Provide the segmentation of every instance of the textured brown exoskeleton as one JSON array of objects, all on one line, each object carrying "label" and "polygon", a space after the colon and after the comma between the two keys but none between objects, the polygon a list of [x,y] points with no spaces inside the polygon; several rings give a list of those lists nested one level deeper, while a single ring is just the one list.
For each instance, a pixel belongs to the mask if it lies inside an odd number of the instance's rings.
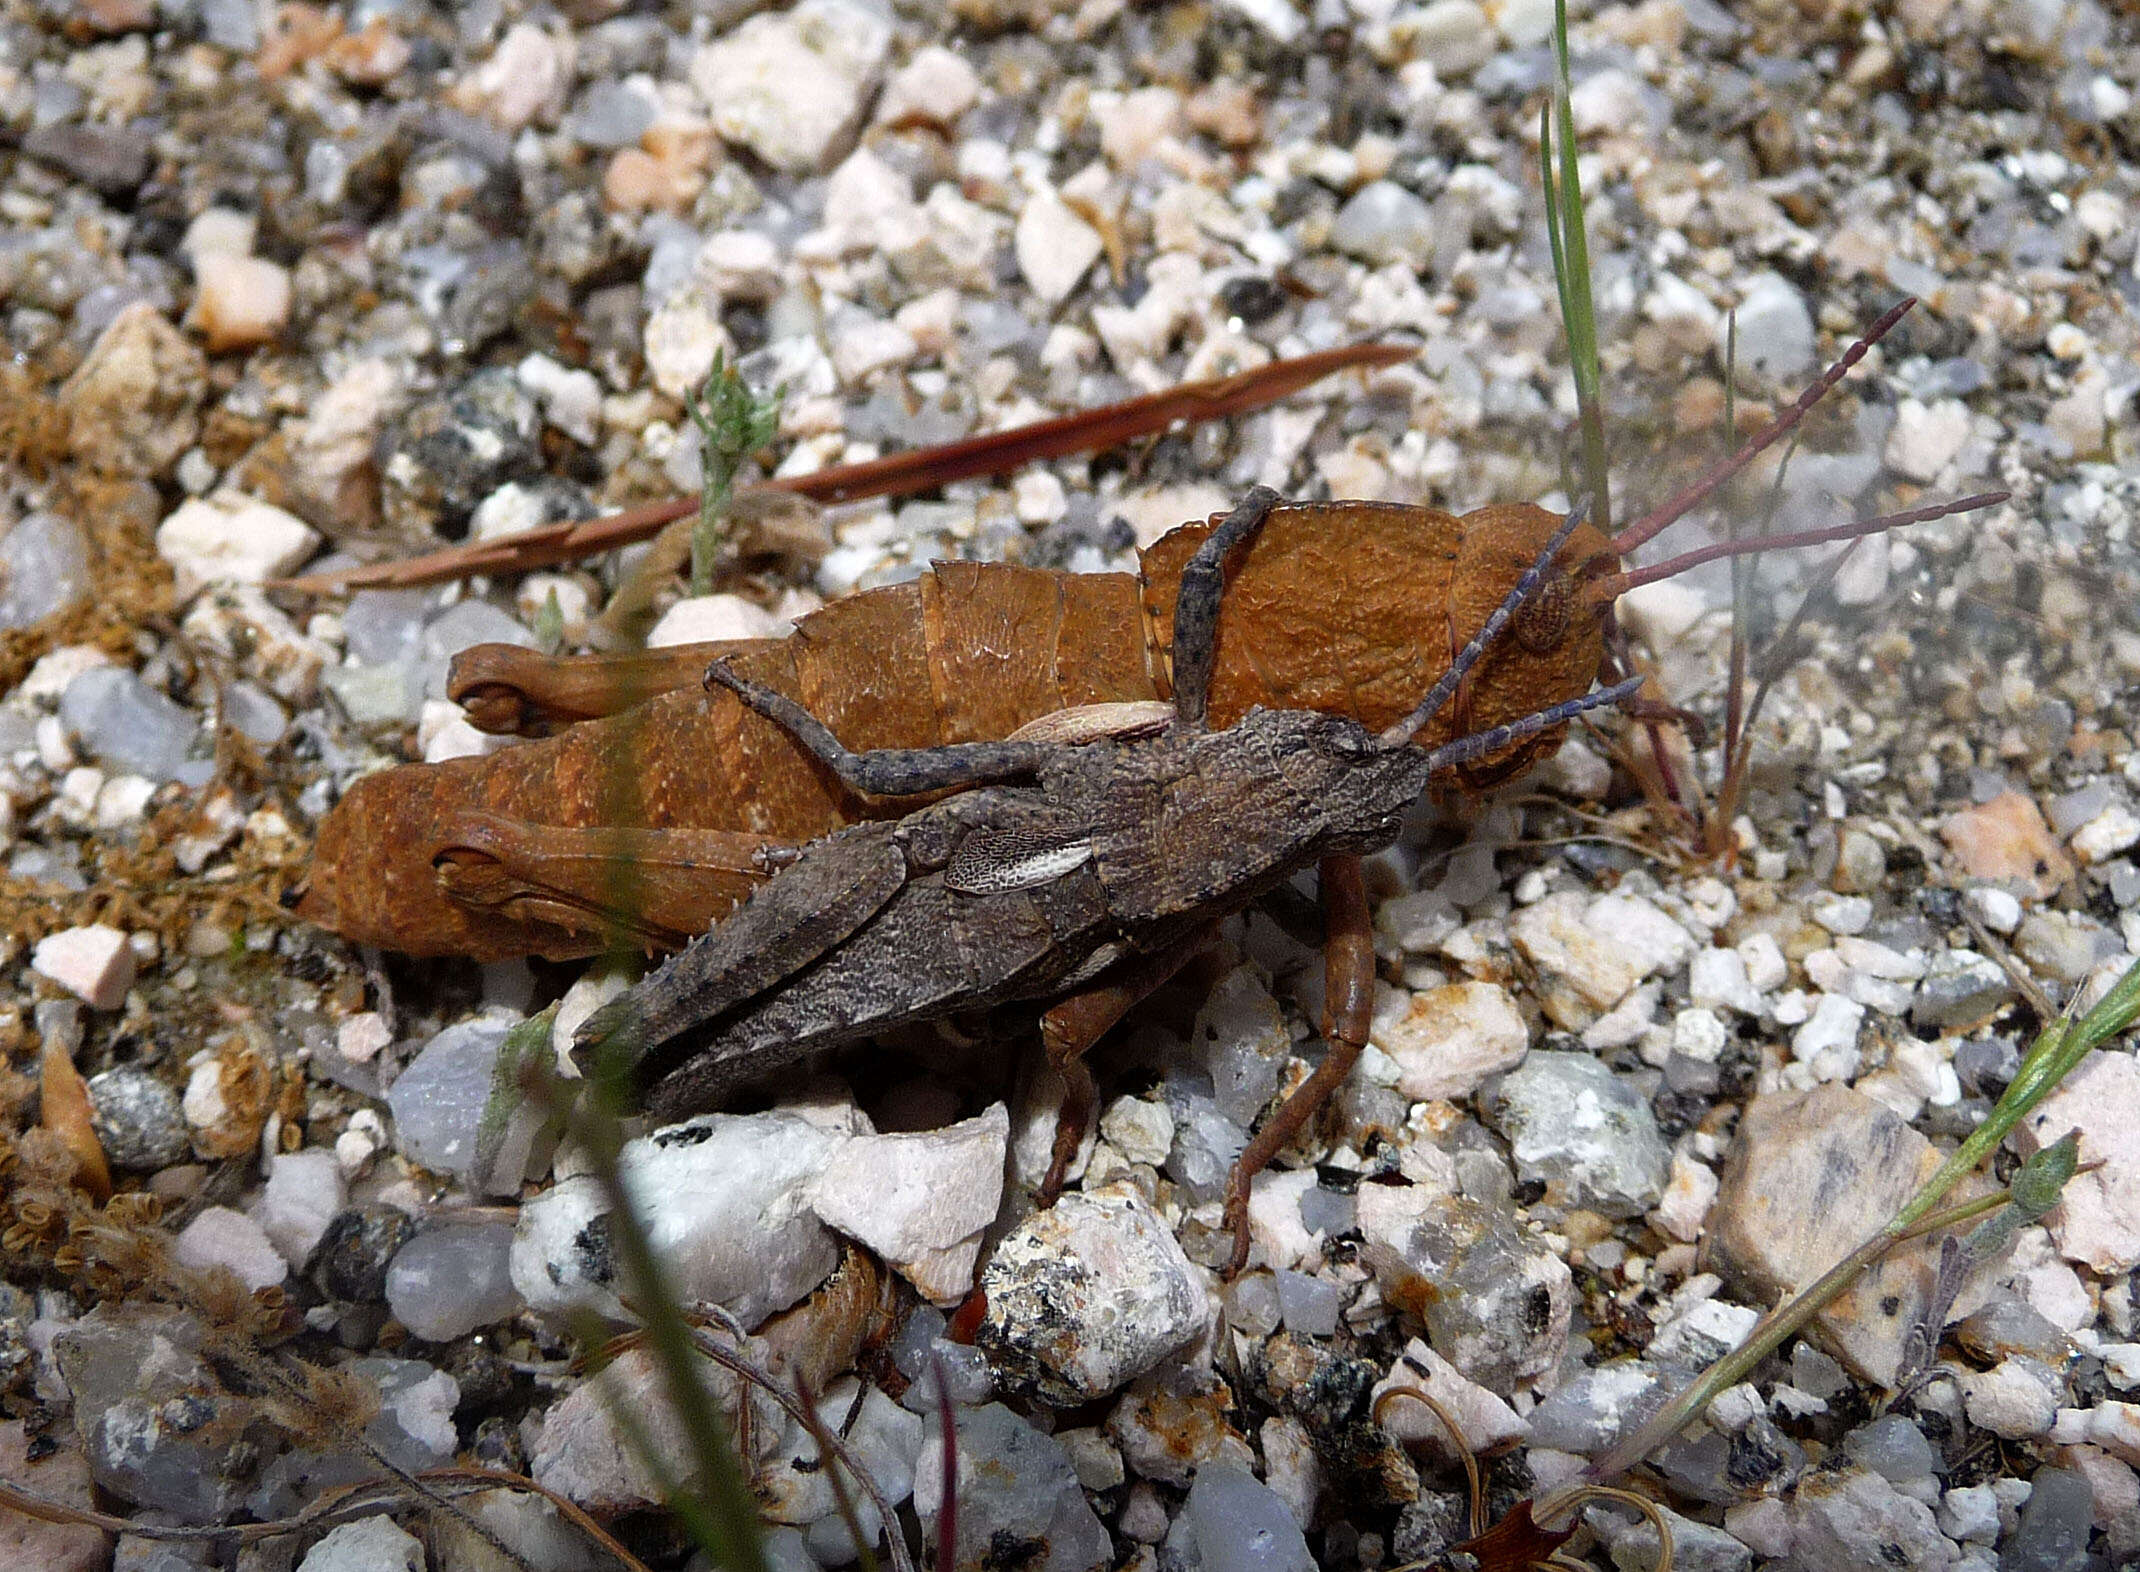
[{"label": "textured brown exoskeleton", "polygon": [[[1226,557],[1261,528],[1279,499],[1259,488],[1206,539],[1184,572],[1174,618],[1175,703],[1154,733],[1075,742],[1016,740],[917,750],[851,751],[796,701],[714,664],[706,677],[788,732],[854,792],[895,798],[974,787],[898,819],[851,826],[811,846],[717,927],[585,1024],[579,1037],[590,1068],[614,1062],[617,1047],[642,1054],[699,1027],[681,1064],[653,1057],[650,1111],[667,1121],[701,1109],[800,1056],[914,1022],[1021,1000],[1058,1000],[1041,1018],[1042,1041],[1067,1090],[1042,1200],[1053,1200],[1093,1113],[1096,1089],[1080,1055],[1131,1005],[1209,943],[1216,923],[1304,868],[1320,864],[1333,882],[1358,886],[1358,856],[1393,843],[1405,812],[1434,778],[1632,694],[1635,680],[1427,748],[1413,744],[1511,622],[1513,638],[1565,613],[1569,568],[1556,560],[1583,512],[1567,518],[1415,709],[1377,734],[1349,717],[1308,710],[1253,709],[1224,730],[1206,724]],[[1333,939],[1326,1063],[1271,1119],[1238,1161],[1226,1200],[1236,1269],[1245,1261],[1247,1184],[1348,1071],[1364,1044],[1374,964],[1364,901],[1354,896]]]},{"label": "textured brown exoskeleton", "polygon": [[[1138,574],[1062,574],[1007,564],[945,563],[916,580],[856,594],[808,616],[787,639],[555,661],[512,646],[480,646],[457,660],[450,691],[485,728],[540,737],[489,756],[399,767],[356,782],[321,827],[302,914],[358,941],[425,956],[590,955],[623,936],[650,949],[675,949],[722,917],[799,844],[899,809],[855,792],[787,732],[699,678],[712,658],[732,656],[738,674],[799,701],[858,750],[999,740],[1064,707],[1168,699],[1176,592],[1184,567],[1215,525],[1186,524],[1144,552]],[[1560,523],[1532,504],[1498,504],[1463,515],[1387,502],[1278,505],[1231,575],[1207,703],[1214,724],[1229,725],[1253,707],[1324,711],[1381,730],[1433,685]],[[1473,667],[1419,738],[1428,747],[1554,705],[1619,674],[1609,655],[1615,598],[1628,587],[1761,542],[1726,543],[1630,573],[1621,559],[1785,433],[1903,313],[1893,309],[1778,421],[1717,471],[1612,537],[1586,525],[1569,539],[1553,598]],[[1444,784],[1467,792],[1504,780],[1558,744],[1555,727],[1449,771]],[[1771,548],[1844,539],[1996,500],[1981,497],[1764,543]]]}]

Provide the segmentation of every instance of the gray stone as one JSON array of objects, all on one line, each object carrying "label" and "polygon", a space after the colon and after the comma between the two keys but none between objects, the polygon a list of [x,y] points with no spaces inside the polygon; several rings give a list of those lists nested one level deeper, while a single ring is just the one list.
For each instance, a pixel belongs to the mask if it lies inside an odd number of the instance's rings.
[{"label": "gray stone", "polygon": [[609,79],[591,81],[580,93],[563,127],[581,145],[602,150],[614,150],[638,145],[642,133],[653,123],[660,107],[654,96],[639,84]]},{"label": "gray stone", "polygon": [[2087,1564],[2087,1550],[2094,1514],[2093,1490],[2084,1474],[2074,1470],[2047,1467],[2038,1469],[2031,1478],[2032,1489],[2016,1527],[2000,1551],[1999,1572],[2070,1572]]},{"label": "gray stone", "polygon": [[385,1297],[394,1314],[417,1338],[445,1342],[509,1317],[523,1304],[509,1277],[509,1257],[515,1230],[505,1223],[449,1225],[424,1231],[404,1245],[387,1268]]},{"label": "gray stone", "polygon": [[1301,1527],[1279,1494],[1238,1465],[1221,1459],[1200,1467],[1185,1503],[1185,1512],[1202,1566],[1213,1572],[1317,1572]]},{"label": "gray stone", "polygon": [[433,614],[432,594],[422,590],[366,590],[354,593],[342,617],[346,650],[353,661],[363,665],[382,665],[414,658],[425,626]]},{"label": "gray stone", "polygon": [[1393,181],[1377,180],[1364,186],[1343,205],[1333,223],[1330,240],[1338,249],[1376,267],[1402,262],[1419,268],[1431,256],[1434,246],[1434,211],[1423,199]]},{"label": "gray stone", "polygon": [[1639,1216],[1660,1201],[1670,1174],[1671,1152],[1659,1131],[1647,1100],[1600,1061],[1582,1053],[1533,1052],[1500,1082],[1492,1097],[1492,1118],[1509,1140],[1520,1178],[1543,1180],[1564,1204],[1584,1206],[1613,1217]]},{"label": "gray stone", "polygon": [[1506,1208],[1440,1194],[1427,1187],[1361,1186],[1357,1201],[1364,1256],[1390,1302],[1424,1320],[1433,1348],[1471,1380],[1500,1394],[1557,1366],[1565,1351],[1574,1298],[1569,1267],[1543,1243],[1520,1232]]},{"label": "gray stone", "polygon": [[1281,1011],[1253,968],[1244,964],[1226,975],[1213,988],[1199,1012],[1191,1037],[1212,1079],[1215,1100],[1221,1113],[1236,1126],[1250,1127],[1274,1094],[1291,1047],[1291,1038]]},{"label": "gray stone", "polygon": [[1801,292],[1778,274],[1762,273],[1747,282],[1736,312],[1737,350],[1740,365],[1772,380],[1789,380],[1812,368],[1815,354],[1814,322]]},{"label": "gray stone", "polygon": [[[1112,1564],[1112,1542],[1087,1501],[1070,1460],[1056,1442],[998,1403],[955,1414],[957,1464],[957,1572],[982,1572],[991,1567],[1014,1566],[1040,1572],[1093,1572]],[[933,1544],[944,1494],[942,1424],[934,1412],[929,1415],[914,1478],[914,1505]]]},{"label": "gray stone", "polygon": [[56,513],[38,511],[25,516],[0,538],[0,630],[28,627],[76,602],[88,590],[86,546],[78,525]]},{"label": "gray stone", "polygon": [[468,1177],[476,1164],[478,1125],[489,1098],[499,1048],[515,1021],[506,1016],[489,1016],[448,1027],[430,1040],[389,1088],[385,1098],[393,1117],[397,1149],[410,1160],[436,1170]]},{"label": "gray stone", "polygon": [[152,1074],[135,1066],[122,1066],[90,1078],[88,1084],[94,1129],[109,1161],[118,1168],[149,1171],[189,1159],[192,1145],[177,1092]]},{"label": "gray stone", "polygon": [[330,1221],[306,1266],[307,1273],[324,1294],[343,1303],[377,1304],[384,1303],[386,1276],[392,1259],[416,1232],[417,1224],[409,1214],[391,1205],[375,1203],[341,1212]]},{"label": "gray stone", "polygon": [[166,1307],[113,1303],[101,1305],[59,1335],[54,1346],[60,1373],[74,1402],[75,1420],[97,1484],[136,1505],[168,1512],[187,1523],[229,1522],[244,1502],[248,1477],[235,1458],[275,1449],[275,1437],[248,1402],[223,1390],[202,1354],[204,1328],[187,1313]]},{"label": "gray stone", "polygon": [[382,498],[389,520],[400,528],[418,533],[465,519],[484,497],[508,480],[540,470],[538,409],[510,367],[496,367],[474,374],[453,394],[421,402],[405,415],[384,445]]},{"label": "gray stone", "polygon": [[1936,1452],[1917,1425],[1901,1415],[1889,1413],[1864,1425],[1846,1437],[1845,1450],[1854,1461],[1896,1484],[1930,1477],[1941,1469]]},{"label": "gray stone", "polygon": [[60,718],[89,754],[109,766],[161,781],[177,777],[203,735],[200,723],[191,712],[129,670],[114,665],[87,669],[69,683],[60,701]]},{"label": "gray stone", "polygon": [[1529,1416],[1529,1444],[1587,1456],[1602,1451],[1661,1406],[1670,1394],[1665,1373],[1639,1360],[1623,1360],[1579,1372],[1542,1399]]},{"label": "gray stone", "polygon": [[2015,991],[2005,972],[1995,961],[1970,950],[1944,950],[1935,955],[1925,978],[1919,983],[1909,1011],[1914,1025],[1935,1030],[1964,1031],[1985,1023],[2012,1000]]},{"label": "gray stone", "polygon": [[1802,1479],[1790,1506],[1795,1532],[1794,1554],[1802,1564],[1835,1572],[1889,1572],[1889,1568],[1937,1572],[1955,1565],[1956,1547],[1939,1532],[1931,1506],[1902,1493],[1880,1475],[1858,1467],[1834,1472],[1820,1471]]},{"label": "gray stone", "polygon": [[20,141],[23,153],[58,166],[74,179],[110,196],[130,193],[144,181],[150,168],[151,146],[147,133],[133,125],[118,126],[79,122],[34,126]]}]

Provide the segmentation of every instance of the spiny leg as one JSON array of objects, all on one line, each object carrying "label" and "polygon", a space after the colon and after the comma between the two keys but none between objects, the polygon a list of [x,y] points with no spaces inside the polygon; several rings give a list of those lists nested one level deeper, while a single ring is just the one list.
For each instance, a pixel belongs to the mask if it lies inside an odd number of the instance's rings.
[{"label": "spiny leg", "polygon": [[1559,550],[1589,515],[1592,501],[1586,496],[1578,500],[1549,541],[1482,626],[1465,645],[1409,716],[1381,733],[1383,742],[1406,743],[1444,706],[1515,613],[1540,590]]},{"label": "spiny leg", "polygon": [[987,783],[1035,773],[1052,753],[1051,744],[1028,742],[977,742],[922,749],[881,749],[860,753],[847,749],[830,730],[793,699],[736,674],[725,661],[716,661],[706,670],[706,686],[729,689],[746,706],[784,730],[835,773],[847,787],[863,795],[897,797]]},{"label": "spiny leg", "polygon": [[1073,995],[1042,1014],[1040,1026],[1048,1061],[1064,1081],[1064,1094],[1050,1166],[1038,1193],[1039,1205],[1054,1205],[1096,1110],[1098,1087],[1082,1056],[1137,1003],[1167,981],[1212,940],[1216,925],[1207,925],[1168,948],[1127,964],[1108,985]]},{"label": "spiny leg", "polygon": [[1237,1160],[1229,1179],[1224,1220],[1234,1239],[1225,1274],[1230,1280],[1245,1267],[1251,1242],[1247,1215],[1251,1181],[1286,1147],[1347,1078],[1366,1045],[1372,1015],[1375,972],[1373,933],[1361,862],[1357,855],[1343,854],[1324,859],[1318,872],[1326,918],[1325,959],[1325,1002],[1321,1028],[1328,1048],[1323,1063],[1285,1101],[1257,1132]]},{"label": "spiny leg", "polygon": [[1183,571],[1177,593],[1172,650],[1176,716],[1180,722],[1199,727],[1204,722],[1215,655],[1217,623],[1225,588],[1226,560],[1235,547],[1254,536],[1282,498],[1274,489],[1260,486],[1252,489],[1201,545]]}]

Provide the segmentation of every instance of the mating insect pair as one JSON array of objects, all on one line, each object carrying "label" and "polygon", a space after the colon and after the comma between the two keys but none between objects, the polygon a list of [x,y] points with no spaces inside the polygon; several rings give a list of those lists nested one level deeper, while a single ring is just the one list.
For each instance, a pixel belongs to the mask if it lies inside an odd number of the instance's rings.
[{"label": "mating insect pair", "polygon": [[854,753],[796,701],[715,663],[705,678],[787,732],[855,793],[892,798],[974,787],[897,819],[853,825],[811,845],[719,925],[582,1026],[578,1056],[592,1074],[634,1063],[653,1080],[649,1110],[666,1120],[697,1111],[803,1056],[907,1024],[1018,1001],[1051,1001],[1040,1016],[1041,1042],[1066,1087],[1042,1203],[1058,1194],[1097,1105],[1085,1051],[1133,1005],[1210,943],[1219,922],[1306,867],[1321,866],[1331,921],[1325,1063],[1270,1119],[1237,1161],[1225,1203],[1236,1271],[1245,1262],[1247,1186],[1343,1079],[1364,1047],[1375,966],[1358,858],[1395,841],[1405,811],[1437,777],[1632,695],[1636,678],[1428,748],[1413,743],[1512,623],[1566,604],[1576,565],[1558,560],[1588,511],[1579,504],[1412,711],[1377,734],[1346,715],[1258,708],[1218,731],[1205,721],[1230,555],[1250,541],[1280,500],[1258,488],[1205,540],[1183,574],[1173,625],[1174,703],[1109,709],[1088,741],[1014,740]]}]

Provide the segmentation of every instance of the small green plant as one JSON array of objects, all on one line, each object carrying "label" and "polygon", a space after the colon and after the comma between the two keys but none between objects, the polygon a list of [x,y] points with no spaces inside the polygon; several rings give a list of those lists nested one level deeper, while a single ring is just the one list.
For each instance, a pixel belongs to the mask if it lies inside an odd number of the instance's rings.
[{"label": "small green plant", "polygon": [[1556,71],[1551,96],[1541,112],[1539,155],[1549,244],[1577,399],[1585,490],[1592,500],[1594,526],[1605,535],[1612,532],[1612,503],[1601,391],[1601,372],[1584,203],[1573,128],[1566,0],[1556,0],[1554,43]]},{"label": "small green plant", "polygon": [[736,473],[751,454],[768,445],[778,430],[779,398],[763,399],[752,393],[718,350],[706,380],[685,405],[701,436],[700,458],[702,482],[698,517],[692,540],[690,590],[694,596],[712,592],[716,560],[725,537],[725,525]]}]

